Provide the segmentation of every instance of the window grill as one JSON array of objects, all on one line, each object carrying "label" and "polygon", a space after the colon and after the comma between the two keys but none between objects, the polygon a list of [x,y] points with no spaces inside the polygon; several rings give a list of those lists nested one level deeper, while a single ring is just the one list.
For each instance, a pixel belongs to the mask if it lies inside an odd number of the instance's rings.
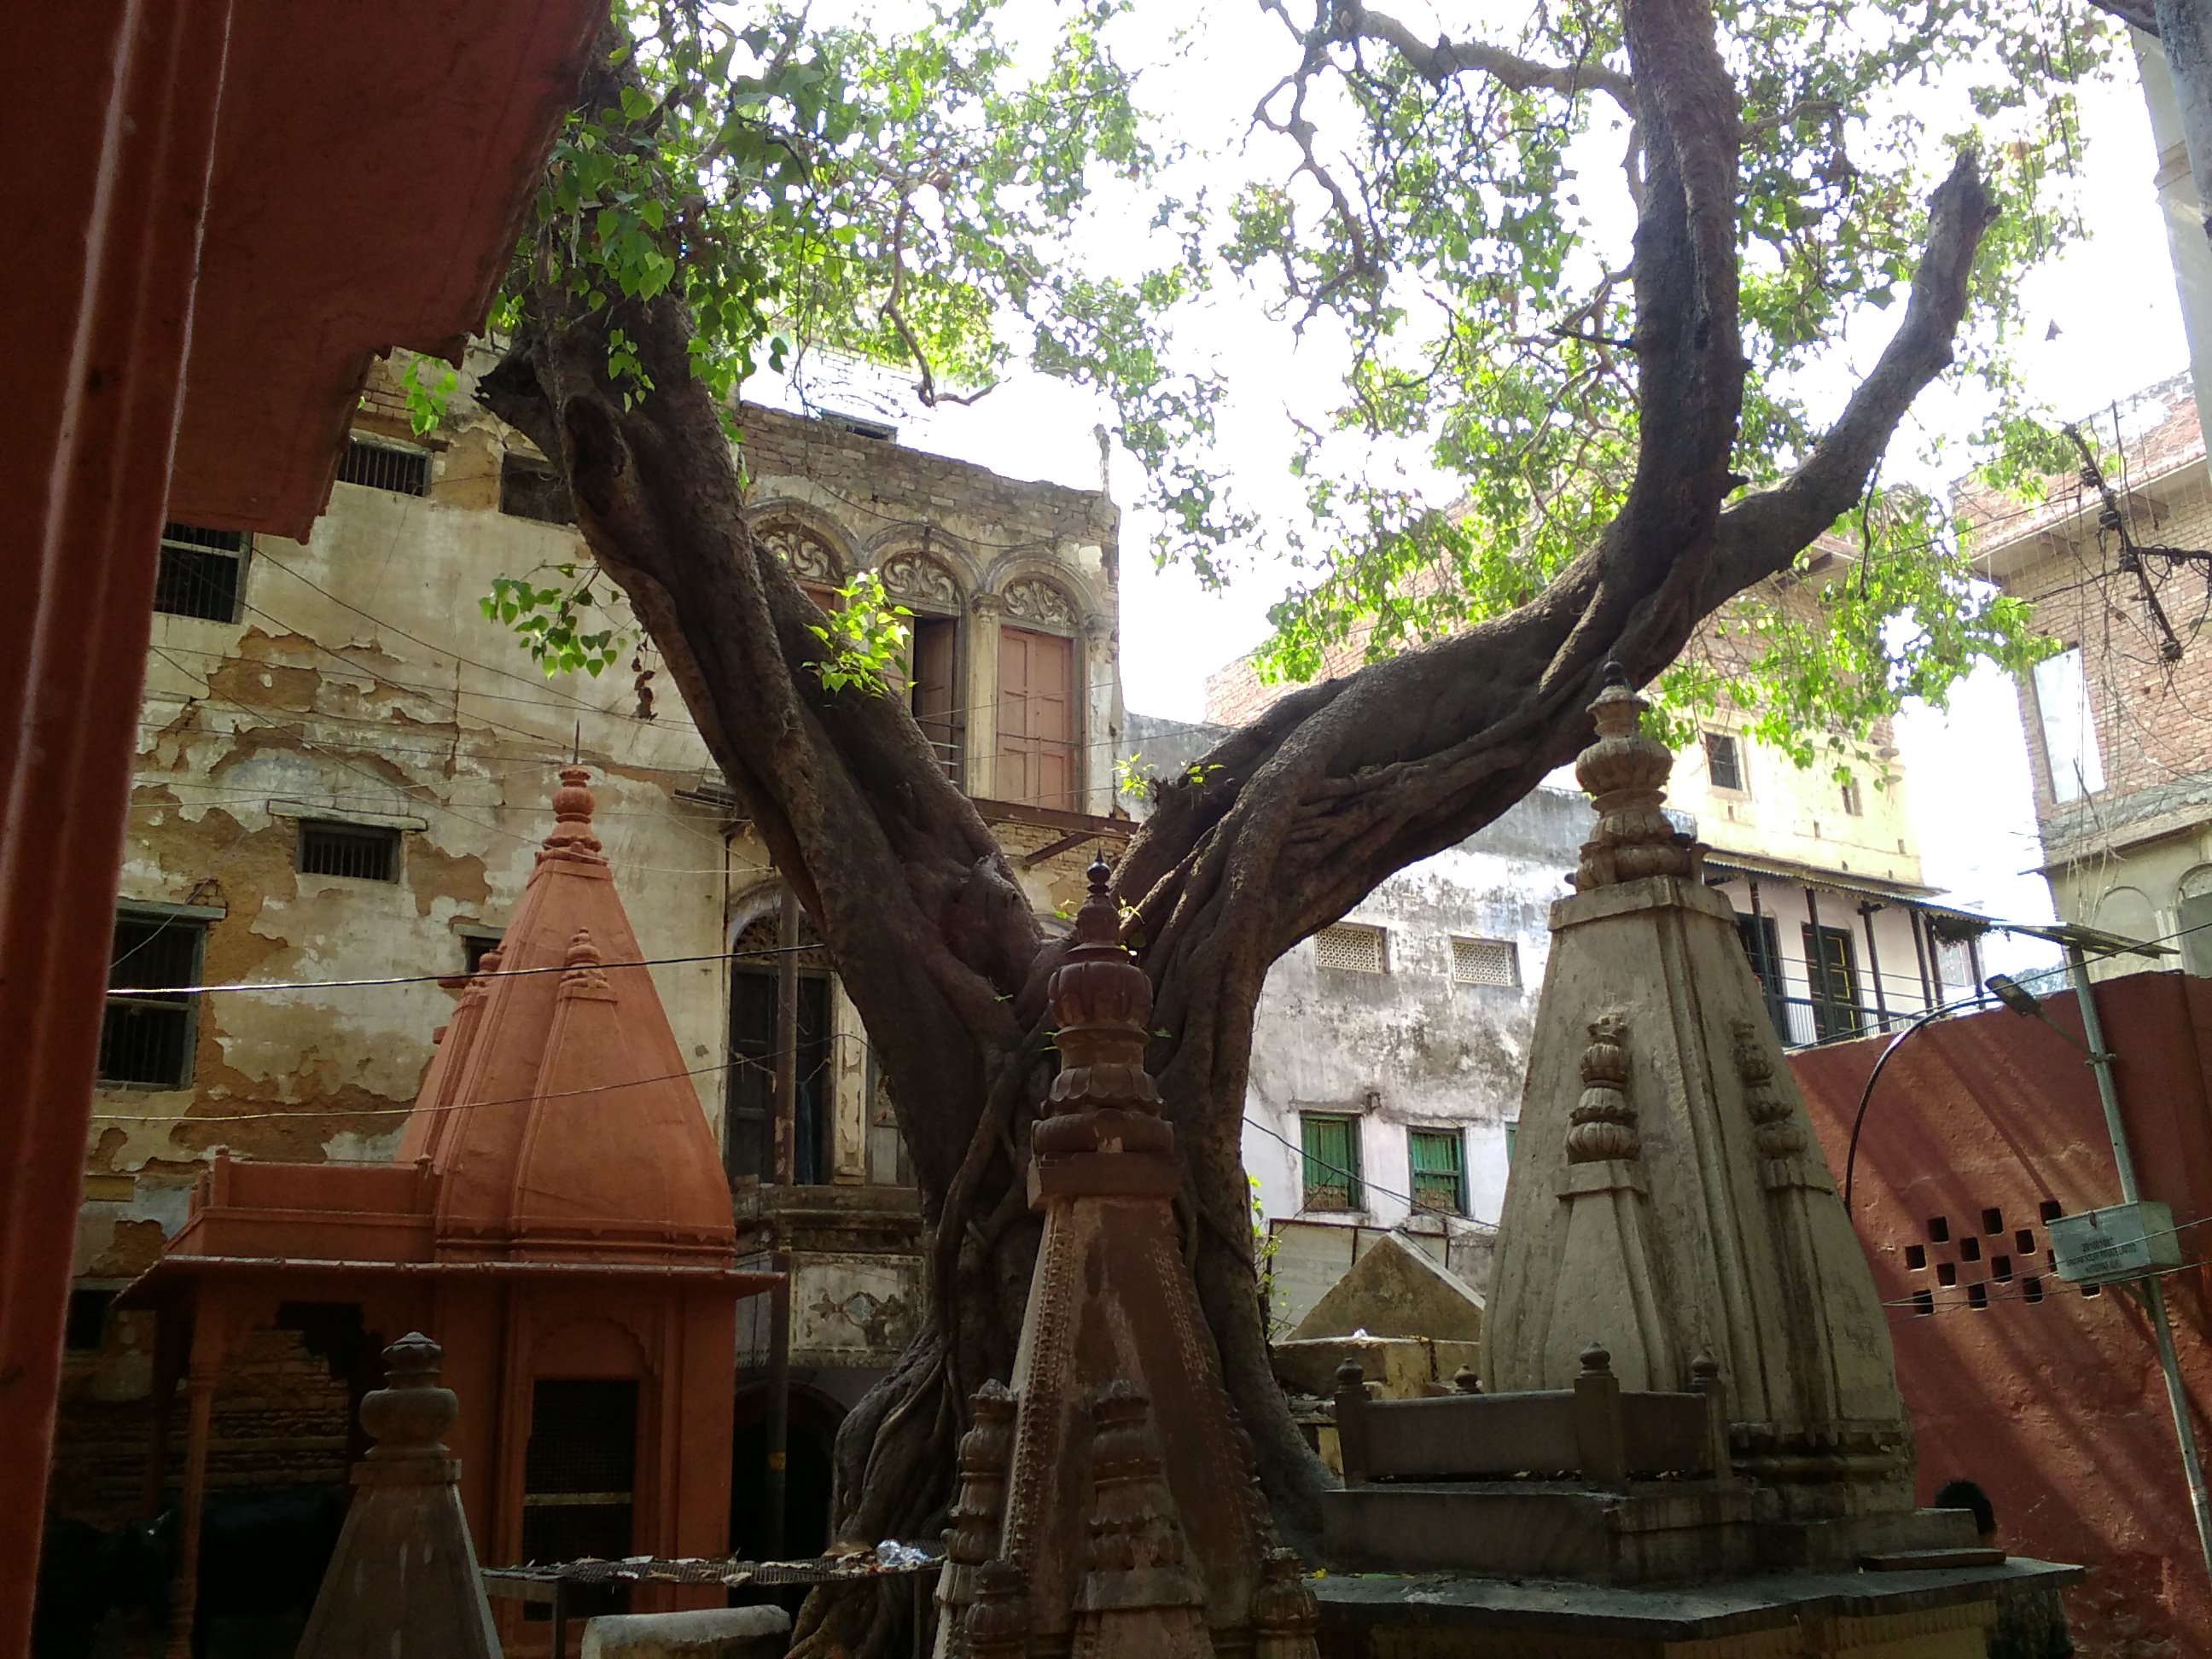
[{"label": "window grill", "polygon": [[1857,779],[1845,779],[1840,785],[1840,798],[1843,810],[1847,816],[1855,817],[1862,816],[1863,811],[1863,794]]},{"label": "window grill", "polygon": [[[559,1380],[536,1381],[524,1479],[522,1546],[526,1560],[561,1563],[586,1558],[618,1560],[632,1553],[638,1396],[635,1380]],[[619,1591],[590,1612],[610,1612],[621,1600]]]},{"label": "window grill", "polygon": [[1710,781],[1714,788],[1741,792],[1744,788],[1741,757],[1736,738],[1729,734],[1707,732],[1703,738]]},{"label": "window grill", "polygon": [[1356,1210],[1364,1206],[1364,1194],[1359,1173],[1359,1120],[1353,1115],[1304,1113],[1300,1114],[1304,1170],[1304,1206],[1307,1210]]},{"label": "window grill", "polygon": [[241,532],[206,529],[179,523],[165,525],[161,538],[154,607],[159,612],[226,623],[237,621],[245,538]]},{"label": "window grill", "polygon": [[1462,984],[1516,988],[1522,983],[1516,945],[1513,941],[1456,937],[1451,940],[1454,981]]},{"label": "window grill", "polygon": [[104,1013],[98,1067],[101,1083],[173,1089],[187,1086],[191,1081],[197,998],[182,991],[164,994],[161,988],[183,988],[197,983],[206,927],[201,921],[153,914],[124,912],[116,916],[108,984],[144,988],[151,994],[108,998]]},{"label": "window grill", "polygon": [[343,454],[337,470],[338,481],[413,496],[425,495],[429,477],[429,456],[424,452],[392,447],[356,440],[349,442]]},{"label": "window grill", "polygon": [[398,879],[400,835],[397,829],[303,819],[299,826],[297,868],[301,873],[394,883]]},{"label": "window grill", "polygon": [[1379,975],[1385,971],[1384,943],[1386,930],[1381,927],[1352,923],[1338,923],[1322,929],[1315,936],[1317,966],[1324,969]]},{"label": "window grill", "polygon": [[1416,1210],[1463,1215],[1466,1209],[1462,1133],[1457,1129],[1411,1129],[1407,1131],[1412,1199]]}]

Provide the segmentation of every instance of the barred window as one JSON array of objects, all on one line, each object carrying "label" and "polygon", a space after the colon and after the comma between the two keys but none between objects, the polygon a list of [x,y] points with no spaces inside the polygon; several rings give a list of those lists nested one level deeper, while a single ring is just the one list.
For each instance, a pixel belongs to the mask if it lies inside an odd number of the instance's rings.
[{"label": "barred window", "polygon": [[413,496],[425,495],[429,477],[429,457],[426,453],[384,446],[356,440],[350,441],[342,455],[337,474],[338,481]]},{"label": "barred window", "polygon": [[1407,1130],[1412,1200],[1416,1210],[1463,1215],[1466,1206],[1462,1133],[1456,1128]]},{"label": "barred window", "polygon": [[197,998],[184,988],[197,984],[203,960],[206,922],[155,912],[124,909],[117,915],[112,937],[109,986],[131,988],[141,994],[108,997],[101,1031],[97,1076],[103,1084],[174,1089],[188,1086],[191,1079]]},{"label": "barred window", "polygon": [[1360,1120],[1356,1116],[1336,1114],[1300,1113],[1304,1177],[1303,1207],[1309,1210],[1355,1210],[1364,1207],[1364,1194],[1359,1174]]},{"label": "barred window", "polygon": [[161,538],[154,609],[160,612],[225,623],[237,621],[245,542],[242,532],[207,529],[179,523],[165,525]]},{"label": "barred window", "polygon": [[1518,988],[1521,979],[1516,944],[1509,940],[1456,937],[1451,940],[1454,981],[1462,984]]},{"label": "barred window", "polygon": [[1315,937],[1317,965],[1324,969],[1379,975],[1385,971],[1385,928],[1353,923],[1338,923],[1320,930]]},{"label": "barred window", "polygon": [[399,873],[400,832],[394,828],[304,819],[299,824],[297,868],[300,872],[383,882],[397,882]]},{"label": "barred window", "polygon": [[1714,788],[1740,792],[1745,789],[1741,757],[1737,739],[1732,735],[1708,731],[1703,739],[1710,781]]}]

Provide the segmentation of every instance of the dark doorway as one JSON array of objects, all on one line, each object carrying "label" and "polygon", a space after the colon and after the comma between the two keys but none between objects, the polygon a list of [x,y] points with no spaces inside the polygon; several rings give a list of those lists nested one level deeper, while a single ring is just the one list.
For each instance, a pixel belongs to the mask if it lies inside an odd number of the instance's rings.
[{"label": "dark doorway", "polygon": [[[795,1385],[790,1390],[786,1469],[787,1505],[782,1559],[800,1559],[820,1554],[830,1542],[834,1440],[843,1411],[835,1401],[812,1389]],[[735,1403],[729,1548],[740,1559],[763,1559],[769,1545],[765,1505],[766,1389],[756,1385],[740,1391]]]},{"label": "dark doorway", "polygon": [[[633,1510],[636,1452],[638,1384],[635,1380],[559,1379],[535,1382],[524,1483],[523,1550],[526,1560],[544,1563],[585,1559],[618,1559],[633,1553]],[[586,1613],[620,1611],[627,1597],[617,1587],[578,1589],[571,1595],[571,1609]]]}]

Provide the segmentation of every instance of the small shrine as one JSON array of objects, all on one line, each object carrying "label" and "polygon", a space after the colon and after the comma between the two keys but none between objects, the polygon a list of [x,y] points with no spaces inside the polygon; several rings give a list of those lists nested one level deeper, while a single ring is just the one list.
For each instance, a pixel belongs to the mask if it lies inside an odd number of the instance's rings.
[{"label": "small shrine", "polygon": [[[562,769],[549,833],[504,938],[463,988],[389,1165],[246,1163],[221,1153],[193,1195],[188,1220],[125,1299],[161,1316],[155,1398],[167,1401],[182,1371],[187,1403],[180,1624],[187,1625],[213,1395],[239,1335],[316,1310],[358,1310],[356,1354],[368,1360],[401,1333],[432,1332],[443,1349],[443,1377],[461,1402],[447,1436],[477,1557],[489,1565],[611,1554],[720,1555],[728,1538],[737,1302],[772,1287],[775,1277],[737,1268],[731,1206],[714,1140],[592,826],[588,774]],[[160,1492],[168,1430],[157,1413],[148,1491]]]},{"label": "small shrine", "polygon": [[988,1382],[975,1397],[938,1602],[938,1659],[1060,1654],[1086,1659],[1315,1659],[1316,1603],[1296,1557],[1277,1546],[1249,1441],[1236,1419],[1185,1261],[1171,1202],[1182,1180],[1173,1134],[1144,1062],[1152,996],[1149,981],[1121,942],[1121,921],[1103,862],[1093,863],[1072,948],[1048,985],[1062,1066],[1033,1138],[1027,1188],[1045,1224],[1010,1387]]},{"label": "small shrine", "polygon": [[1702,880],[1703,850],[1662,810],[1671,753],[1638,728],[1645,706],[1614,670],[1591,708],[1598,733],[1576,769],[1599,814],[1567,898],[1557,903],[1482,1340],[1480,1390],[1406,1401],[1370,1399],[1356,1361],[1340,1368],[1334,1404],[1346,1486],[1324,1495],[1323,1621],[1335,1654],[1397,1653],[1392,1633],[1418,1621],[1424,1654],[1606,1654],[1826,1652],[1978,1659],[2001,1591],[2069,1582],[2079,1570],[2011,1559],[1979,1544],[1964,1512],[1915,1509],[1913,1444],[1879,1296],[1761,1005],[1729,901]]}]

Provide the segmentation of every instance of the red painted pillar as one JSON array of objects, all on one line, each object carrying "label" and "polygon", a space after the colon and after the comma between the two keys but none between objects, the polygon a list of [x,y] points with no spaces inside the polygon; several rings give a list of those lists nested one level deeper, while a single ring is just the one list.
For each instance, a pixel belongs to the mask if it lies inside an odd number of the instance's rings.
[{"label": "red painted pillar", "polygon": [[13,57],[35,80],[40,95],[0,100],[0,143],[12,160],[6,210],[14,257],[0,263],[0,313],[9,319],[10,394],[0,413],[0,518],[9,549],[9,601],[0,608],[0,1043],[12,1085],[0,1109],[0,1653],[25,1650],[59,1370],[60,1351],[158,541],[167,489],[232,0],[75,0],[30,9],[10,22]]}]

